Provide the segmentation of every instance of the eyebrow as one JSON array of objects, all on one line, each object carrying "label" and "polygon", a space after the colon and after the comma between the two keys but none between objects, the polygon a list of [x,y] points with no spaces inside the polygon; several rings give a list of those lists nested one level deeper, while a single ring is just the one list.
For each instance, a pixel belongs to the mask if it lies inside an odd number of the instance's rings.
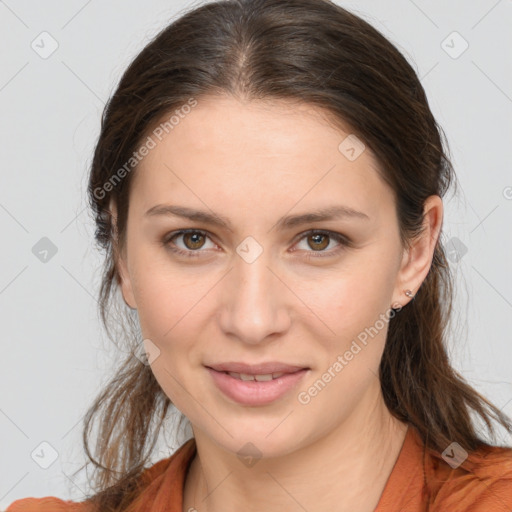
[{"label": "eyebrow", "polygon": [[[366,220],[370,220],[369,216],[362,212],[346,206],[336,205],[301,214],[287,216],[283,216],[276,224],[277,228],[281,230],[288,229],[304,224],[321,221],[338,220],[344,218]],[[157,204],[145,212],[144,217],[167,216],[176,216],[199,222],[206,223],[233,231],[230,221],[221,215],[182,206],[175,205]]]}]

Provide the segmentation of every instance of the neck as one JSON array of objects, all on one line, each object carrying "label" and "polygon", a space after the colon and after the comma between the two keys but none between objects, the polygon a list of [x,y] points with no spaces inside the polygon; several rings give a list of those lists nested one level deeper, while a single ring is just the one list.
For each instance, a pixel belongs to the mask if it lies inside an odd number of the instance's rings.
[{"label": "neck", "polygon": [[252,467],[243,467],[236,455],[228,457],[200,431],[196,435],[197,454],[190,466],[184,487],[183,511],[200,512],[234,512],[239,510],[276,512],[293,508],[311,511],[334,510],[341,512],[373,512],[377,505],[404,442],[407,426],[391,416],[379,394],[379,398],[367,412],[358,418],[354,415],[326,435],[284,456],[260,460]]}]

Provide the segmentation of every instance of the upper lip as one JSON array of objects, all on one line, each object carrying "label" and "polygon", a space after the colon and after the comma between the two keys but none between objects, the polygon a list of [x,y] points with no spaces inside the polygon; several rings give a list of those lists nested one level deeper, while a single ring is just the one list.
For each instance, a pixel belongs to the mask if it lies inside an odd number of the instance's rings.
[{"label": "upper lip", "polygon": [[227,362],[217,364],[205,365],[209,368],[219,371],[239,373],[247,374],[251,375],[281,373],[293,373],[303,369],[307,369],[306,367],[291,365],[279,362],[266,362],[252,365],[240,362]]}]

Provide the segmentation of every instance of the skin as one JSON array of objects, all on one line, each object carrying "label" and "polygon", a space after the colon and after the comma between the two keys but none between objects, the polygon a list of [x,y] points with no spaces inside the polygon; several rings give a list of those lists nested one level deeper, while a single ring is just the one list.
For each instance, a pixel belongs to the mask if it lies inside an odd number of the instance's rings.
[{"label": "skin", "polygon": [[[406,250],[400,243],[393,192],[377,173],[377,162],[368,147],[352,162],[337,147],[350,132],[336,127],[316,108],[284,102],[244,101],[230,97],[202,97],[196,106],[138,165],[131,191],[126,240],[118,262],[124,301],[138,312],[142,333],[160,352],[150,366],[164,392],[191,423],[199,452],[192,462],[185,482],[183,512],[193,507],[200,512],[319,510],[366,512],[374,511],[402,446],[407,426],[392,417],[384,404],[377,375],[387,333],[388,322],[308,404],[299,403],[297,394],[313,385],[364,330],[375,325],[380,315],[410,301],[403,290],[416,292],[428,273],[443,219],[442,198],[432,195],[425,203],[424,233]],[[267,406],[246,406],[235,403],[216,388],[203,364],[229,361],[247,362],[278,361],[311,368],[298,387]],[[282,216],[309,212],[329,205],[345,205],[365,213],[370,219],[347,218],[312,222],[280,231],[274,226]],[[145,211],[158,204],[180,205],[220,214],[230,221],[233,230],[170,216],[144,217]],[[189,252],[202,252],[196,257],[179,256],[162,244],[174,232],[188,227],[208,232],[206,237],[177,236],[175,246]],[[264,250],[256,260],[249,264],[235,250],[250,235]],[[261,458],[249,468],[236,454],[249,441],[261,452]],[[346,248],[332,237],[316,239],[305,234],[310,228],[339,233],[352,240]]]}]

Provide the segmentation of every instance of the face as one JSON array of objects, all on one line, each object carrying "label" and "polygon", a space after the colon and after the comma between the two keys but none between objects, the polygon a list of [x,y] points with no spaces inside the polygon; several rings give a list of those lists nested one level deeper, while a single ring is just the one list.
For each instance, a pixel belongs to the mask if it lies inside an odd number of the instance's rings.
[{"label": "face", "polygon": [[[287,454],[370,414],[380,396],[378,370],[393,305],[405,304],[403,276],[407,261],[400,243],[393,191],[378,176],[375,159],[367,147],[356,159],[342,142],[351,133],[332,126],[320,112],[307,105],[255,102],[243,103],[229,97],[204,98],[144,157],[135,173],[130,196],[126,243],[120,265],[124,300],[138,311],[141,328],[152,361],[151,368],[164,392],[193,425],[195,435],[204,435],[233,453],[250,441],[266,456]],[[291,387],[277,378],[271,390],[267,383],[228,382],[227,387],[260,387],[246,392],[245,399],[234,398],[220,389],[216,381],[232,379],[225,374],[220,377],[206,367],[221,363],[240,362],[252,365],[272,361],[308,369],[298,374],[285,376]],[[339,209],[340,214],[306,219],[305,214],[318,213],[326,209]],[[192,218],[170,213],[165,207],[182,208],[181,213],[204,212]],[[214,222],[206,215],[223,219],[224,224]],[[357,213],[343,215],[343,208]]]}]

